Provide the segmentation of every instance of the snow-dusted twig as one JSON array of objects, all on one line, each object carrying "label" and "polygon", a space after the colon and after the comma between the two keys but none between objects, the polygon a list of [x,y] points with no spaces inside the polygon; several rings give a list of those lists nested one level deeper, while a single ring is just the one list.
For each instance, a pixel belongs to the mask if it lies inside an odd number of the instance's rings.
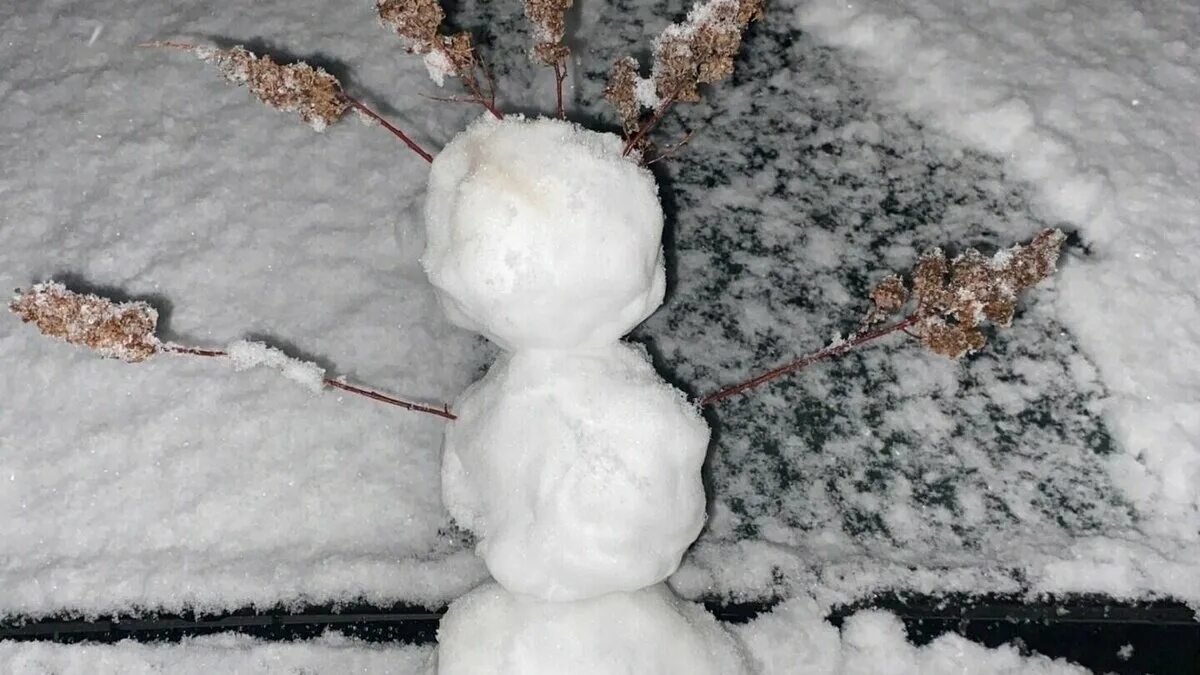
[{"label": "snow-dusted twig", "polygon": [[188,52],[206,62],[216,66],[228,81],[246,86],[260,101],[279,111],[297,113],[304,122],[319,132],[341,119],[347,110],[352,109],[391,133],[427,162],[432,162],[432,155],[419,146],[413,139],[360,101],[346,94],[340,82],[323,69],[313,67],[302,61],[289,64],[278,64],[268,55],[259,56],[239,45],[226,50],[168,41],[143,43],[142,47],[166,48]]},{"label": "snow-dusted twig", "polygon": [[[1041,231],[1030,243],[1002,250],[989,259],[973,248],[947,262],[941,249],[931,249],[923,254],[911,274],[911,292],[899,275],[889,275],[871,291],[872,306],[858,330],[848,338],[836,340],[824,348],[704,397],[699,402],[699,406],[708,406],[807,367],[817,362],[844,354],[854,349],[898,332],[914,338],[931,351],[953,359],[978,351],[987,342],[979,326],[986,320],[1001,328],[1011,325],[1018,295],[1054,273],[1065,234],[1056,228]],[[911,299],[915,308],[900,320],[883,328],[874,328],[907,306]]]},{"label": "snow-dusted twig", "polygon": [[562,120],[565,116],[563,85],[566,75],[566,60],[570,53],[569,49],[563,42],[565,30],[565,15],[572,5],[574,0],[524,0],[525,13],[532,26],[534,42],[531,55],[535,61],[553,68],[555,77],[557,116]]},{"label": "snow-dusted twig", "polygon": [[432,406],[398,399],[327,376],[324,369],[314,363],[290,357],[280,350],[259,342],[237,341],[222,349],[211,349],[163,342],[156,335],[158,313],[152,306],[142,301],[120,303],[92,294],[77,293],[54,281],[47,281],[20,292],[9,304],[9,309],[23,321],[34,325],[42,334],[90,349],[102,356],[134,363],[144,361],[159,353],[227,359],[237,371],[261,365],[274,368],[290,379],[315,392],[327,386],[413,411],[425,413],[451,420],[456,419],[446,406]]}]

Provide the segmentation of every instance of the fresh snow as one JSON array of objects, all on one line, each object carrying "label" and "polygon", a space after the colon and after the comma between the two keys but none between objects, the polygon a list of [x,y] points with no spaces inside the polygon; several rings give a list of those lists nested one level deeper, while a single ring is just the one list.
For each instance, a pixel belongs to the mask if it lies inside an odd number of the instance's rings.
[{"label": "fresh snow", "polygon": [[630,592],[618,592],[575,602],[554,602],[516,595],[495,583],[485,584],[452,603],[439,629],[438,675],[620,675],[630,673],[646,675],[746,675],[748,665],[736,640],[699,604],[680,601],[662,584]]},{"label": "fresh snow", "polygon": [[313,392],[319,392],[324,386],[325,370],[314,363],[290,357],[278,348],[271,347],[261,342],[241,340],[230,343],[224,349],[237,372],[260,366],[272,368],[279,371],[284,377],[297,383]]},{"label": "fresh snow", "polygon": [[[901,621],[884,612],[861,612],[848,618],[840,631],[822,618],[823,610],[809,598],[796,598],[749,624],[731,629],[741,644],[730,644],[728,635],[697,607],[648,590],[632,597],[621,594],[592,601],[599,613],[615,605],[635,619],[628,624],[596,622],[596,616],[574,614],[571,618],[592,632],[564,635],[566,626],[553,623],[554,613],[532,601],[508,597],[488,583],[464,597],[442,631],[469,631],[463,652],[451,655],[451,673],[572,673],[576,670],[494,670],[508,664],[487,658],[486,650],[506,649],[517,660],[512,664],[526,666],[539,654],[569,665],[581,652],[561,648],[572,642],[582,642],[587,649],[645,649],[646,642],[636,640],[639,621],[650,615],[668,615],[670,628],[683,634],[688,650],[672,654],[681,669],[659,660],[659,669],[630,671],[620,651],[612,651],[605,675],[630,672],[678,675],[737,673],[743,659],[757,675],[1054,675],[1086,675],[1086,669],[1039,655],[1024,656],[1012,645],[989,649],[952,634],[917,648],[907,642]],[[180,643],[145,644],[126,641],[112,645],[0,642],[0,670],[9,675],[144,675],[168,672],[174,675],[225,673],[245,675],[368,673],[372,675],[432,675],[438,664],[430,647],[370,644],[332,634],[305,642],[271,643],[232,634],[186,639]],[[539,632],[524,631],[508,621],[519,616],[540,619]],[[646,655],[649,660],[671,653],[666,645]],[[477,627],[459,623],[469,617]]]},{"label": "fresh snow", "polygon": [[859,53],[865,66],[884,75],[890,100],[965,142],[1006,159],[1014,174],[1038,187],[1036,205],[1047,218],[1060,219],[1078,228],[1091,253],[1066,265],[1060,278],[1059,311],[1111,391],[1103,406],[1121,450],[1104,461],[1109,475],[1140,516],[1134,528],[1080,539],[1061,558],[1030,571],[1036,588],[1055,591],[1100,591],[1129,596],[1147,592],[1169,593],[1200,603],[1200,574],[1184,571],[1200,559],[1200,323],[1200,283],[1194,261],[1200,247],[1200,11],[1194,2],[1163,2],[1148,6],[1128,1],[962,3],[952,0],[860,1],[816,0],[795,5],[795,20],[827,42]]},{"label": "fresh snow", "polygon": [[[711,286],[697,312],[708,336],[730,331],[717,300],[738,303],[742,344],[695,338],[669,305],[646,327],[675,381],[707,386],[787,354],[837,329],[805,315],[783,328],[764,279],[810,274],[801,300],[825,315],[857,306],[836,270],[859,264],[878,274],[910,264],[918,242],[952,244],[999,233],[1005,246],[1034,229],[1021,200],[1030,189],[1038,218],[1077,226],[1084,243],[1049,289],[1030,300],[999,353],[959,366],[885,347],[846,366],[899,377],[880,386],[833,380],[825,370],[801,376],[833,406],[866,411],[880,396],[903,405],[878,417],[881,431],[922,434],[936,455],[907,452],[868,465],[873,429],[855,427],[814,458],[802,429],[725,435],[744,454],[719,456],[709,526],[671,585],[685,597],[792,595],[787,604],[737,632],[762,672],[867,672],[882,659],[897,672],[1079,672],[1008,648],[988,650],[951,635],[919,649],[906,643],[895,619],[876,612],[853,618],[840,633],[820,619],[828,604],[883,586],[926,591],[1096,591],[1120,595],[1171,594],[1200,604],[1197,539],[1200,451],[1196,276],[1189,261],[1197,255],[1197,10],[1189,3],[979,3],[810,0],[773,5],[734,78],[705,104],[678,112],[702,132],[664,168],[671,210],[699,217],[672,225],[677,241],[721,219],[741,286]],[[269,111],[196,64],[132,46],[150,39],[217,35],[234,43],[262,39],[284,52],[353,72],[353,87],[433,151],[447,143],[478,111],[423,99],[424,66],[375,23],[370,7],[307,1],[182,5],[52,2],[1,7],[0,144],[0,283],[15,289],[49,277],[120,300],[147,300],[161,311],[165,339],[216,346],[247,336],[398,395],[429,401],[452,401],[491,358],[476,337],[447,323],[418,261],[426,165],[376,128],[339,124],[320,136]],[[175,358],[125,365],[41,338],[17,321],[0,321],[0,612],[35,615],[360,599],[440,605],[469,591],[487,574],[443,509],[438,482],[443,422],[350,397],[312,396],[255,370],[232,378],[216,360]],[[0,670],[7,672],[422,672],[430,650],[323,641],[276,645],[225,636],[169,645],[0,644]],[[617,10],[584,2],[571,108],[594,115],[604,72],[615,57],[641,50],[686,4]],[[928,184],[960,199],[914,238],[880,243],[855,234],[878,226],[856,188],[882,166],[900,203]],[[497,35],[503,104],[551,100],[523,63],[525,36]],[[1009,418],[1049,395],[1072,437],[989,421],[997,408]],[[1112,426],[1113,453],[1089,455],[1073,445],[1093,418],[1057,403],[1076,401]],[[781,225],[824,203],[836,204],[854,232],[806,223],[802,248]],[[889,542],[855,540],[840,524],[860,513],[887,526]],[[674,266],[681,296],[709,259],[683,247]],[[818,159],[790,157],[790,120],[812,129],[802,142],[833,149]],[[785,383],[756,399],[770,410],[796,409],[796,384]],[[505,11],[466,2],[460,21],[480,27]],[[919,503],[925,480],[952,493],[950,505]],[[1006,455],[978,441],[994,434],[1024,434]],[[865,74],[818,79],[852,54]],[[897,468],[908,473],[879,490],[861,476]],[[693,342],[693,362],[673,362],[672,340]],[[1062,324],[1083,349],[1044,340]],[[813,177],[836,176],[815,195],[801,192]],[[728,215],[769,215],[749,224]],[[814,49],[811,34],[837,50]]]}]

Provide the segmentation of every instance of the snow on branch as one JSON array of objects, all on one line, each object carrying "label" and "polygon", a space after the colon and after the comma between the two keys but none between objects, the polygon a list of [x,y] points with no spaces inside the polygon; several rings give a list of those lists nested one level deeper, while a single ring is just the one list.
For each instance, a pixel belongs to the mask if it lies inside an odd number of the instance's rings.
[{"label": "snow on branch", "polygon": [[[647,134],[658,122],[669,107],[677,102],[696,102],[700,100],[698,85],[716,83],[732,74],[734,60],[741,46],[743,35],[750,22],[762,19],[764,11],[764,0],[704,0],[693,7],[683,22],[669,25],[654,42],[654,61],[650,78],[641,78],[639,62],[629,56],[619,60],[611,70],[605,97],[616,110],[629,138],[626,148],[626,154],[643,146]],[[642,117],[643,109],[653,110],[650,115]]]},{"label": "snow on branch", "polygon": [[324,369],[314,363],[290,357],[280,350],[261,342],[235,341],[223,349],[209,349],[163,342],[156,335],[158,312],[147,303],[140,301],[120,303],[97,295],[74,292],[57,282],[47,281],[18,292],[9,305],[9,310],[24,322],[32,324],[44,335],[90,349],[101,356],[133,363],[142,362],[159,353],[220,358],[228,361],[238,371],[265,365],[279,371],[287,378],[317,393],[327,386],[407,409],[453,420],[455,416],[445,406],[435,407],[402,400],[327,377]]},{"label": "snow on branch", "polygon": [[[841,355],[858,347],[900,331],[915,338],[926,348],[948,358],[957,359],[981,349],[987,341],[980,327],[986,320],[999,327],[1010,327],[1019,294],[1033,287],[1054,273],[1066,235],[1058,229],[1046,229],[1028,243],[1000,251],[989,259],[972,248],[948,262],[942,250],[936,247],[921,255],[906,284],[901,276],[893,274],[882,280],[870,293],[872,305],[859,328],[849,337],[839,337],[822,349],[702,398],[698,404],[705,406],[739,394],[823,360]],[[914,305],[910,312],[890,325],[881,325],[910,305]]]}]

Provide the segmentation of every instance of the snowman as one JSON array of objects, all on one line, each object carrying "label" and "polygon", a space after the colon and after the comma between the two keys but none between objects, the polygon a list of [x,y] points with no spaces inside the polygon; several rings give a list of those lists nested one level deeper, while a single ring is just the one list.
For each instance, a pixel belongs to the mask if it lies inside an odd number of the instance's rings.
[{"label": "snowman", "polygon": [[619,339],[662,304],[665,280],[661,241],[663,218],[653,175],[624,153],[623,139],[556,119],[509,117],[482,117],[449,143],[432,163],[425,215],[427,240],[421,262],[450,321],[486,336],[505,350],[485,375],[453,404],[458,419],[447,428],[443,450],[442,493],[452,517],[477,537],[477,550],[494,579],[453,603],[440,628],[436,672],[442,674],[737,674],[747,669],[732,638],[700,606],[678,600],[664,584],[704,525],[705,501],[701,472],[710,432],[694,404],[656,374],[644,349]]}]

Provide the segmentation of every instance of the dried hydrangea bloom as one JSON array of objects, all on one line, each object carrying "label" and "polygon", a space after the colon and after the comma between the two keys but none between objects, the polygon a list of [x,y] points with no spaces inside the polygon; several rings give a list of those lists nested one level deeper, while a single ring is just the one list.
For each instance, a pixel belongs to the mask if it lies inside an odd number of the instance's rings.
[{"label": "dried hydrangea bloom", "polygon": [[864,324],[871,325],[878,323],[888,316],[900,310],[908,300],[908,291],[902,278],[898,275],[892,274],[881,281],[871,292],[870,297],[872,305]]},{"label": "dried hydrangea bloom", "polygon": [[573,4],[573,0],[524,0],[525,13],[533,28],[534,45],[532,50],[534,59],[546,66],[558,65],[569,55],[570,50],[562,43],[565,29],[565,14]]},{"label": "dried hydrangea bloom", "polygon": [[161,344],[154,334],[158,316],[154,308],[143,302],[118,303],[95,295],[72,292],[60,283],[44,282],[18,294],[10,303],[9,309],[25,322],[34,324],[41,333],[77,345],[85,346],[105,357],[131,362],[143,361],[159,351]]},{"label": "dried hydrangea bloom", "polygon": [[1027,245],[1017,245],[988,258],[971,248],[948,263],[941,249],[933,249],[922,255],[912,275],[913,296],[917,303],[913,332],[925,346],[937,353],[955,358],[980,349],[986,341],[979,327],[985,320],[1004,328],[1011,324],[1018,295],[1054,273],[1065,235],[1060,230],[1044,230]]},{"label": "dried hydrangea bloom", "polygon": [[302,61],[284,65],[274,62],[269,55],[258,56],[241,46],[225,50],[172,42],[152,42],[142,46],[171,48],[189,52],[201,59],[215,65],[229,81],[246,86],[262,102],[279,111],[297,113],[304,122],[317,131],[322,131],[329,125],[339,120],[351,106],[351,101],[345,94],[339,81],[323,69],[313,67]]},{"label": "dried hydrangea bloom", "polygon": [[604,92],[604,97],[616,110],[624,130],[630,134],[637,129],[642,106],[638,102],[636,88],[640,78],[638,72],[638,62],[631,57],[626,57],[617,61],[612,68]]},{"label": "dried hydrangea bloom", "polygon": [[474,94],[478,87],[475,79],[476,61],[469,34],[464,32],[448,36],[440,35],[439,30],[446,15],[437,0],[377,0],[376,9],[381,24],[401,38],[409,52],[424,55],[424,63],[431,78],[438,86],[443,86],[446,77],[460,77]]},{"label": "dried hydrangea bloom", "polygon": [[733,72],[733,61],[740,48],[743,34],[750,21],[760,19],[763,13],[763,0],[709,0],[694,7],[684,22],[668,26],[656,41],[653,77],[660,97],[683,102],[699,101],[698,85],[713,83],[726,78]]},{"label": "dried hydrangea bloom", "polygon": [[445,15],[437,0],[379,0],[376,4],[376,11],[382,24],[404,40],[409,51],[420,54],[425,54],[439,47],[438,31]]}]

